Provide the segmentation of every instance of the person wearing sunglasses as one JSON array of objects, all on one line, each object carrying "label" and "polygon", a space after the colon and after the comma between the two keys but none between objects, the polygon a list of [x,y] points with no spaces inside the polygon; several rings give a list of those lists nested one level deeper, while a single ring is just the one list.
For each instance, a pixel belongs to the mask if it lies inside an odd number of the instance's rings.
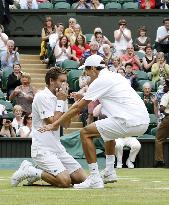
[{"label": "person wearing sunglasses", "polygon": [[23,125],[25,125],[21,127],[19,131],[19,136],[22,138],[26,138],[31,137],[30,134],[32,130],[32,114],[31,113],[29,114],[25,114],[23,121]]},{"label": "person wearing sunglasses", "polygon": [[10,138],[12,137],[16,137],[16,135],[14,129],[13,130],[11,119],[8,118],[8,116],[3,116],[3,118],[1,118],[1,120],[0,127],[1,125],[0,133],[0,137],[6,137]]}]

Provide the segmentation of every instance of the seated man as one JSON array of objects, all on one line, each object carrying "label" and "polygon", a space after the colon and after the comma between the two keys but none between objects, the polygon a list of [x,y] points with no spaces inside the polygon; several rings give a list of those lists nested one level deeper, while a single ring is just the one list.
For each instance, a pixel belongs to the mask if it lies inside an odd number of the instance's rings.
[{"label": "seated man", "polygon": [[[45,78],[46,84],[46,88],[38,92],[35,96],[32,106],[32,133],[31,131],[32,139],[31,156],[33,160],[38,166],[36,169],[31,163],[26,160],[23,161],[19,169],[12,175],[11,182],[12,186],[16,186],[25,179],[28,179],[29,183],[31,183],[40,179],[45,181],[54,186],[66,188],[71,186],[71,184],[83,182],[86,178],[85,174],[79,163],[70,155],[66,151],[60,141],[60,131],[59,127],[56,131],[51,131],[44,133],[39,133],[38,128],[53,122],[57,119],[59,119],[66,109],[67,97],[67,78],[66,71],[59,68],[51,68],[46,74]],[[69,124],[69,120],[65,125]]]},{"label": "seated man", "polygon": [[115,167],[120,168],[122,168],[122,162],[123,150],[124,146],[126,146],[130,147],[130,151],[129,156],[126,162],[127,167],[132,169],[133,167],[134,169],[134,164],[133,164],[135,161],[137,155],[140,150],[141,146],[140,142],[134,137],[127,137],[125,138],[121,138],[115,139],[116,143],[115,149],[116,153],[117,161],[117,166]]}]

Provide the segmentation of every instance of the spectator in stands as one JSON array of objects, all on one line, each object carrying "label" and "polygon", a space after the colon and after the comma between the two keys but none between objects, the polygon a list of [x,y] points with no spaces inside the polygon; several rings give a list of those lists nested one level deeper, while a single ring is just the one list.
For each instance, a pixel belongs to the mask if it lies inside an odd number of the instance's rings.
[{"label": "spectator in stands", "polygon": [[79,0],[76,4],[75,2],[74,9],[90,9],[90,4],[86,3],[86,0]]},{"label": "spectator in stands", "polygon": [[158,49],[157,47],[158,53],[159,51],[167,54],[167,63],[169,63],[169,18],[164,18],[163,22],[163,26],[158,27],[156,37],[156,41],[158,45]]},{"label": "spectator in stands", "polygon": [[120,67],[117,71],[117,73],[121,74],[124,78],[126,74],[125,72],[125,69],[122,67]]},{"label": "spectator in stands", "polygon": [[0,24],[1,24],[3,25],[5,29],[5,33],[8,33],[9,35],[9,29],[8,31],[7,27],[10,22],[10,14],[9,5],[12,5],[13,4],[13,0],[0,0]]},{"label": "spectator in stands", "polygon": [[25,114],[23,121],[23,125],[25,125],[21,127],[19,131],[19,136],[22,138],[27,138],[32,136],[30,134],[32,130],[32,114]]},{"label": "spectator in stands", "polygon": [[121,66],[121,61],[120,57],[115,56],[113,59],[113,63],[111,69],[112,71],[119,72],[117,71],[121,68],[122,64]]},{"label": "spectator in stands", "polygon": [[16,47],[14,50],[14,41],[12,40],[8,40],[7,43],[7,51],[3,52],[1,55],[1,70],[3,70],[7,69],[12,71],[13,69],[13,65],[15,64],[19,64],[19,53],[17,52],[18,48]]},{"label": "spectator in stands", "polygon": [[21,81],[22,85],[16,87],[14,91],[13,91],[9,97],[10,102],[11,101],[15,99],[16,100],[16,104],[21,106],[23,109],[23,114],[27,113],[31,113],[32,111],[32,104],[34,96],[36,91],[35,90],[31,85],[31,78],[29,73],[22,73],[21,77]]},{"label": "spectator in stands", "polygon": [[91,42],[96,41],[96,37],[97,33],[102,34],[103,35],[102,40],[103,45],[104,44],[108,44],[111,48],[112,46],[112,44],[106,36],[104,36],[101,28],[100,27],[96,27],[94,30],[94,34],[91,38]]},{"label": "spectator in stands", "polygon": [[68,28],[65,29],[64,36],[65,34],[68,38],[69,39],[72,34],[73,36],[74,32],[74,28],[77,23],[76,19],[74,18],[70,18],[69,20],[69,24]]},{"label": "spectator in stands", "polygon": [[157,52],[156,59],[156,63],[153,64],[151,69],[152,81],[155,82],[161,81],[163,83],[164,78],[169,77],[169,65],[167,64],[166,63],[165,59],[164,54],[163,52],[159,52],[158,54]]},{"label": "spectator in stands", "polygon": [[90,44],[90,51],[85,51],[82,55],[82,56],[80,60],[80,64],[83,64],[86,59],[90,56],[96,54],[102,56],[104,56],[98,51],[99,49],[99,44],[95,41],[91,42],[90,42],[89,46]]},{"label": "spectator in stands", "polygon": [[36,0],[20,0],[19,5],[20,3],[20,8],[22,9],[26,9],[30,10],[34,9],[38,9],[38,4]]},{"label": "spectator in stands", "polygon": [[16,87],[21,85],[21,80],[20,82],[22,72],[21,71],[21,65],[19,64],[14,64],[13,66],[13,70],[12,74],[9,75],[7,82],[7,96],[9,97]]},{"label": "spectator in stands", "polygon": [[119,29],[114,31],[114,35],[115,41],[114,45],[116,50],[116,54],[114,55],[120,56],[126,53],[127,47],[130,42],[130,44],[132,43],[131,32],[127,27],[127,23],[125,19],[121,19],[119,22]]},{"label": "spectator in stands", "polygon": [[11,119],[8,118],[8,116],[3,116],[3,120],[1,117],[2,122],[0,124],[1,124],[0,133],[0,137],[10,137],[8,138],[12,137],[16,137],[16,135],[11,123]]},{"label": "spectator in stands", "polygon": [[133,73],[132,66],[132,64],[130,63],[126,63],[125,66],[125,77],[128,81],[132,88],[135,90],[138,88],[137,76]]},{"label": "spectator in stands", "polygon": [[141,144],[140,143],[136,138],[137,137],[124,137],[126,138],[121,138],[115,139],[116,144],[115,149],[115,151],[116,155],[115,153],[117,160],[117,164],[116,168],[122,168],[123,162],[122,164],[123,149],[126,145],[127,146],[130,148],[130,151],[128,159],[126,160],[126,164],[128,168],[132,169],[134,168],[134,164],[136,157],[139,152],[141,148]]},{"label": "spectator in stands", "polygon": [[75,44],[73,46],[72,44],[71,50],[72,48],[72,53],[73,59],[79,63],[80,65],[80,59],[83,53],[86,51],[90,50],[90,46],[87,44],[86,43],[85,37],[81,34],[79,34],[76,38]]},{"label": "spectator in stands", "polygon": [[44,27],[42,29],[41,35],[42,39],[41,46],[40,59],[42,62],[43,63],[48,63],[48,53],[47,49],[49,42],[49,36],[54,33],[55,33],[56,29],[56,27],[53,22],[52,18],[49,15],[47,18],[46,16],[44,23]]},{"label": "spectator in stands", "polygon": [[143,68],[144,72],[151,72],[152,65],[156,62],[156,55],[153,54],[153,50],[151,45],[147,45],[145,48],[145,56],[143,58]]},{"label": "spectator in stands", "polygon": [[151,39],[148,37],[147,37],[146,33],[147,31],[145,26],[141,26],[138,31],[138,36],[135,40],[134,45],[136,51],[140,51],[145,52],[145,47],[148,45],[146,44],[151,44]]},{"label": "spectator in stands", "polygon": [[3,25],[0,25],[0,55],[1,57],[1,53],[4,51],[7,51],[7,46],[8,36],[4,33],[4,29]]},{"label": "spectator in stands", "polygon": [[105,65],[112,71],[115,71],[113,70],[114,68],[113,62],[114,58],[114,57],[110,47],[108,44],[103,44],[102,48],[103,46],[103,58],[105,62]]},{"label": "spectator in stands", "polygon": [[168,92],[164,94],[161,99],[160,106],[160,112],[164,114],[165,117],[164,117],[159,126],[157,132],[155,142],[155,167],[161,167],[165,166],[164,158],[163,153],[163,144],[168,136],[169,132],[169,79],[166,79],[165,82],[165,93],[166,91]]},{"label": "spectator in stands", "polygon": [[69,38],[70,45],[74,45],[75,42],[78,35],[82,34],[81,26],[79,24],[75,24],[74,29],[74,31],[71,36],[70,34],[69,36],[68,40]]},{"label": "spectator in stands", "polygon": [[17,137],[19,137],[19,131],[20,129],[23,125],[23,120],[22,116],[23,110],[21,106],[19,105],[15,105],[13,109],[14,116],[15,116],[12,122],[12,126],[14,129]]},{"label": "spectator in stands", "polygon": [[122,64],[125,66],[126,63],[131,63],[132,65],[132,70],[139,70],[141,67],[141,63],[137,55],[135,55],[134,48],[132,44],[128,44],[126,54],[122,55],[121,58]]},{"label": "spectator in stands", "polygon": [[104,9],[104,4],[100,3],[100,1],[98,0],[91,0],[90,7],[90,9],[98,9],[96,10],[100,9]]},{"label": "spectator in stands", "polygon": [[152,92],[152,88],[151,83],[147,81],[147,83],[146,81],[143,85],[143,92],[140,96],[144,102],[146,107],[149,114],[154,114],[158,111],[155,110],[157,109],[155,101],[155,97],[153,93]]},{"label": "spectator in stands", "polygon": [[54,49],[54,54],[56,61],[55,65],[57,66],[61,66],[61,65],[64,60],[71,59],[72,55],[71,54],[71,46],[70,48],[67,36],[63,35],[65,36],[62,36],[59,40],[59,44],[56,45]]},{"label": "spectator in stands", "polygon": [[143,9],[154,9],[156,5],[156,0],[141,0],[140,3],[140,8]]}]

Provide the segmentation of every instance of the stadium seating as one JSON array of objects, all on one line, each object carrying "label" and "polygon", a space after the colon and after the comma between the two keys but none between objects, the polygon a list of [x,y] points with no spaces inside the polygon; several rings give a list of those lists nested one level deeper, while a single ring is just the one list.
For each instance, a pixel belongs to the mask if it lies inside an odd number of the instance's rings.
[{"label": "stadium seating", "polygon": [[12,106],[11,102],[3,100],[0,100],[0,104],[4,105],[6,107],[6,111],[9,112],[13,112],[13,104]]},{"label": "stadium seating", "polygon": [[138,3],[136,2],[127,2],[123,4],[122,8],[125,9],[138,9]]},{"label": "stadium seating", "polygon": [[121,9],[121,4],[120,3],[112,2],[111,3],[107,3],[105,6],[105,9]]},{"label": "stadium seating", "polygon": [[149,77],[147,73],[143,71],[137,70],[132,72],[135,72],[133,73],[137,75],[137,79],[140,80],[149,80]]},{"label": "stadium seating", "polygon": [[4,94],[0,89],[0,100],[5,100],[5,98]]},{"label": "stadium seating", "polygon": [[62,68],[63,68],[67,70],[77,69],[79,66],[77,62],[72,60],[66,60],[62,62]]},{"label": "stadium seating", "polygon": [[79,79],[78,79],[74,81],[74,91],[77,92],[80,90],[79,83]]},{"label": "stadium seating", "polygon": [[59,2],[54,5],[54,9],[70,9],[71,7],[69,3],[65,2]]},{"label": "stadium seating", "polygon": [[79,78],[82,74],[83,71],[81,70],[71,70],[70,72],[69,70],[68,77],[69,89],[70,91],[74,91],[74,85],[75,81],[79,79]]},{"label": "stadium seating", "polygon": [[86,42],[89,43],[91,42],[91,37],[92,39],[93,34],[85,34]]},{"label": "stadium seating", "polygon": [[3,91],[6,91],[7,87],[7,81],[9,76],[12,72],[12,71],[10,68],[9,70],[7,69],[3,71],[2,78],[2,87]]},{"label": "stadium seating", "polygon": [[45,2],[47,3],[43,3],[39,4],[38,8],[41,9],[53,9],[53,4],[49,2]]}]

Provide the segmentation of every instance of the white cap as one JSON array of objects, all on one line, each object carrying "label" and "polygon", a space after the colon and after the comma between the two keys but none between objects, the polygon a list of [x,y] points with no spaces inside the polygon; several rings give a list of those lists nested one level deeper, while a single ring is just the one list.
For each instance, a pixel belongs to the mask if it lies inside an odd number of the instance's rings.
[{"label": "white cap", "polygon": [[101,65],[101,61],[103,61],[103,58],[100,56],[95,54],[90,56],[85,60],[85,61],[84,65],[81,66],[77,69],[85,69],[86,66],[99,67],[99,66],[103,67],[106,65],[102,64]]}]

